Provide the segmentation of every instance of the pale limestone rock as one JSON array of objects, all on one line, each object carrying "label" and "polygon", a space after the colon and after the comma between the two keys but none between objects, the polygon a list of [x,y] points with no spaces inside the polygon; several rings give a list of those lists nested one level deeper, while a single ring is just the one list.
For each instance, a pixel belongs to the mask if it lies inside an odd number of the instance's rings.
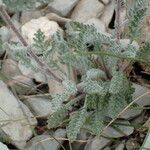
[{"label": "pale limestone rock", "polygon": [[41,17],[37,19],[32,19],[32,20],[24,24],[21,29],[22,33],[22,34],[29,44],[31,44],[35,41],[33,39],[34,35],[39,29],[44,33],[46,40],[51,38],[52,35],[58,31],[62,32],[62,30],[57,23],[53,21],[48,21],[50,20],[46,17]]},{"label": "pale limestone rock", "polygon": [[18,148],[23,149],[27,140],[32,136],[32,130],[30,125],[35,126],[37,122],[36,123],[36,119],[32,118],[34,117],[27,107],[18,100],[17,99],[7,87],[5,83],[2,81],[0,81],[0,108],[1,106],[0,113],[0,117],[1,123],[0,121],[1,126],[0,128],[1,130],[10,141],[10,142],[18,147]]},{"label": "pale limestone rock", "polygon": [[108,26],[112,19],[115,8],[115,6],[114,1],[112,1],[107,5],[106,6],[104,10],[104,12],[100,18],[100,20],[104,23],[107,28],[108,28]]},{"label": "pale limestone rock", "polygon": [[0,142],[0,150],[9,150],[6,145]]},{"label": "pale limestone rock", "polygon": [[62,16],[67,16],[77,3],[79,0],[54,0],[54,1],[49,3],[49,7],[51,11],[56,13]]},{"label": "pale limestone rock", "polygon": [[104,5],[100,2],[97,0],[83,0],[79,1],[79,2],[75,8],[71,16],[71,19],[75,21],[81,22],[85,22],[90,19],[92,18],[96,18],[100,17],[103,12],[104,8]]},{"label": "pale limestone rock", "polygon": [[45,16],[50,20],[55,21],[61,25],[65,25],[66,23],[71,21],[71,19],[62,17],[54,13],[49,13]]},{"label": "pale limestone rock", "polygon": [[99,137],[101,138],[97,138],[93,139],[93,141],[87,143],[84,149],[85,150],[101,150],[111,142],[111,140],[103,137]]},{"label": "pale limestone rock", "polygon": [[40,11],[36,10],[24,10],[26,11],[22,11],[20,20],[22,24],[23,24],[33,19],[36,19],[42,16],[42,13]]},{"label": "pale limestone rock", "polygon": [[96,18],[92,18],[88,20],[85,24],[92,25],[96,28],[98,32],[106,32],[106,28],[104,23],[100,20]]}]

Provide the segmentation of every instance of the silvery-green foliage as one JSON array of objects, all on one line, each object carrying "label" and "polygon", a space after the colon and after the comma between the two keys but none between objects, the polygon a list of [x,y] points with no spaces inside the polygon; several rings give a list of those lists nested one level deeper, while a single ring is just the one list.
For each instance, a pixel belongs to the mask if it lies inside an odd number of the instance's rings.
[{"label": "silvery-green foliage", "polygon": [[70,94],[70,95],[74,95],[77,91],[77,89],[76,85],[73,81],[69,80],[64,80],[63,83],[62,83],[66,90],[66,92]]},{"label": "silvery-green foliage", "polygon": [[138,39],[136,38],[139,37],[141,33],[140,34],[141,24],[142,20],[145,15],[147,11],[146,4],[149,1],[145,0],[133,0],[132,3],[132,5],[128,7],[130,7],[130,10],[129,8],[127,12],[128,22],[128,27],[129,31],[128,33],[130,37],[130,38],[134,39]]},{"label": "silvery-green foliage", "polygon": [[106,76],[105,72],[99,69],[93,68],[91,69],[89,69],[86,74],[86,78],[89,79],[93,79],[106,78]]},{"label": "silvery-green foliage", "polygon": [[62,94],[56,94],[52,95],[52,100],[51,101],[54,112],[55,111],[59,110],[61,108],[64,101],[67,101],[69,94],[68,93],[64,93]]},{"label": "silvery-green foliage", "polygon": [[95,94],[104,95],[105,93],[105,92],[101,84],[102,83],[97,81],[91,80],[86,80],[82,82],[80,86],[83,90],[85,93],[90,94]]},{"label": "silvery-green foliage", "polygon": [[86,120],[87,115],[87,111],[86,108],[82,108],[82,109],[76,112],[75,111],[73,115],[72,113],[71,119],[70,117],[71,120],[68,125],[67,128],[67,135],[70,140],[70,141],[74,141],[76,139],[77,135],[80,131],[81,128]]},{"label": "silvery-green foliage", "polygon": [[99,135],[102,130],[104,126],[104,118],[102,114],[101,116],[101,112],[94,112],[96,113],[89,114],[86,120],[86,122],[83,127],[84,128],[91,132],[92,134]]}]

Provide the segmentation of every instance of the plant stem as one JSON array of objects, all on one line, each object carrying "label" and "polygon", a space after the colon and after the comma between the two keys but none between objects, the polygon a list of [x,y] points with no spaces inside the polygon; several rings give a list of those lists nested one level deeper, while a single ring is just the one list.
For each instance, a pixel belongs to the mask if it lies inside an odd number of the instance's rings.
[{"label": "plant stem", "polygon": [[[28,44],[21,34],[20,33],[19,31],[15,26],[11,20],[10,16],[8,14],[3,6],[0,6],[0,15],[1,15],[3,19],[6,23],[13,31],[16,35],[23,45],[27,47],[28,45]],[[61,79],[54,74],[49,68],[47,64],[43,63],[43,59],[42,61],[31,49],[30,47],[28,50],[28,55],[34,59],[38,64],[40,67],[40,69],[46,73],[54,78],[57,82],[62,83],[62,79]]]}]

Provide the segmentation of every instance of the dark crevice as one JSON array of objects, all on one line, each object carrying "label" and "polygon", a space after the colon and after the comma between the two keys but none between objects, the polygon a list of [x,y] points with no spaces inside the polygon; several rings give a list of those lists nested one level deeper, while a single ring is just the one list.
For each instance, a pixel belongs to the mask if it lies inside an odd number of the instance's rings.
[{"label": "dark crevice", "polygon": [[111,20],[108,26],[108,28],[113,29],[115,29],[115,22],[116,14],[115,9]]}]

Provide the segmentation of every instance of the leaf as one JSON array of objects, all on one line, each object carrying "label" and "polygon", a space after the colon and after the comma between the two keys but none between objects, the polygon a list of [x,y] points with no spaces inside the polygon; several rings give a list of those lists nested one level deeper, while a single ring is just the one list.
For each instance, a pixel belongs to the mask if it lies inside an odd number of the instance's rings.
[{"label": "leaf", "polygon": [[73,81],[69,80],[64,80],[62,84],[63,84],[65,88],[68,93],[68,94],[73,95],[77,92],[77,88],[75,83]]},{"label": "leaf", "polygon": [[87,116],[87,112],[85,108],[82,108],[81,110],[74,113],[71,117],[71,121],[70,121],[68,126],[67,127],[67,135],[71,142],[72,142],[76,139],[77,135],[80,131],[80,129],[83,125],[85,121]]},{"label": "leaf", "polygon": [[85,93],[90,94],[94,94],[105,95],[105,92],[101,84],[97,81],[89,80],[85,80],[87,81],[83,81],[80,86],[81,86],[81,87]]},{"label": "leaf", "polygon": [[117,94],[111,95],[109,101],[107,109],[108,115],[109,117],[113,118],[117,117],[118,113],[119,113],[127,106],[126,97],[121,93],[119,94]]},{"label": "leaf", "polygon": [[105,78],[106,76],[104,71],[100,70],[101,69],[91,68],[93,69],[88,70],[86,74],[87,78],[88,79],[92,79]]},{"label": "leaf", "polygon": [[48,124],[47,127],[49,128],[47,129],[55,128],[61,124],[64,120],[67,115],[67,110],[64,108],[62,108],[58,110],[48,117],[48,122],[47,120]]},{"label": "leaf", "polygon": [[100,114],[103,112],[96,112],[93,114],[89,115],[89,116],[86,121],[83,127],[84,128],[96,135],[99,135],[101,132],[104,126],[104,119],[102,115]]}]

